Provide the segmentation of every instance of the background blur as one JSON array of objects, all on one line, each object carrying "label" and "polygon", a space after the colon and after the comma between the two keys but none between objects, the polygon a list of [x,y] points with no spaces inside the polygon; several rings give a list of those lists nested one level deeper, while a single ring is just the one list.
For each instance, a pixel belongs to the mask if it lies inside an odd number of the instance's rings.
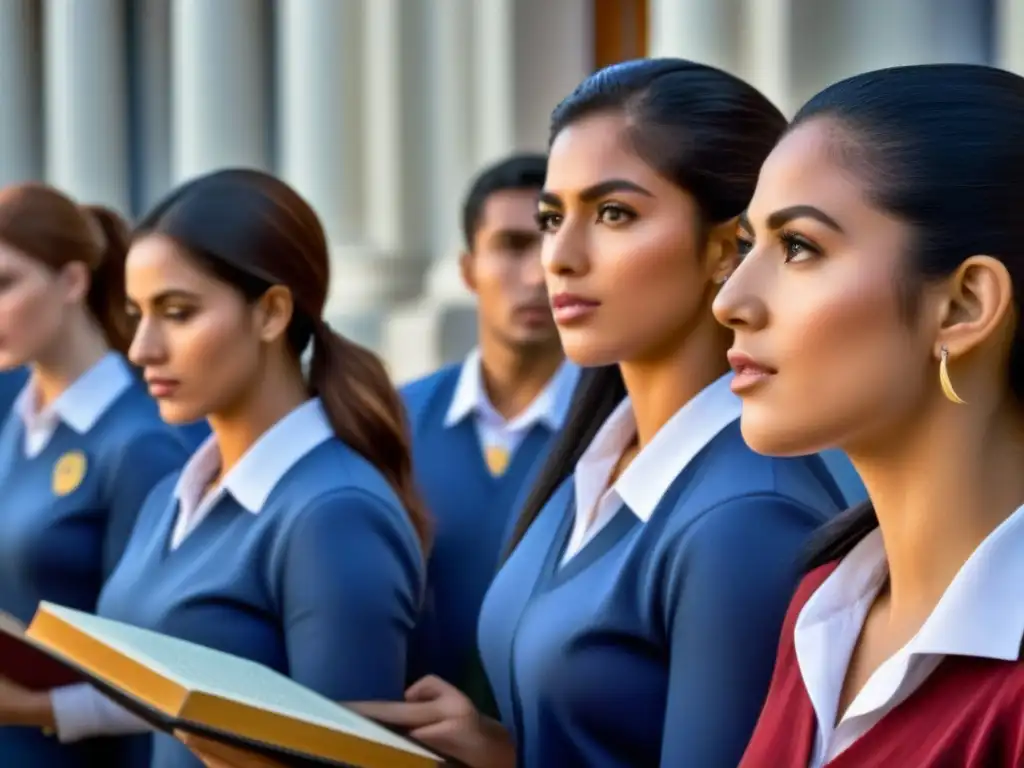
[{"label": "background blur", "polygon": [[593,69],[638,56],[676,55],[718,65],[756,84],[789,114],[821,86],[856,72],[889,65],[946,61],[988,63],[1024,72],[1024,0],[0,0],[0,184],[44,179],[86,202],[106,203],[136,217],[172,187],[193,175],[224,166],[252,166],[275,172],[297,187],[320,212],[333,245],[333,275],[329,316],[336,328],[382,352],[400,382],[463,355],[473,343],[473,310],[456,273],[459,206],[467,181],[479,167],[515,149],[544,149],[548,112]]}]

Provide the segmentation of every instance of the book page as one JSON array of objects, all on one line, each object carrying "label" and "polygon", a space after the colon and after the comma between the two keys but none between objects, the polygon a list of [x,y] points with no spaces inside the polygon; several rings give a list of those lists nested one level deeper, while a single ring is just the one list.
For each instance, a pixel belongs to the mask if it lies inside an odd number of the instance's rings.
[{"label": "book page", "polygon": [[[436,756],[381,726],[346,709],[269,668],[244,659],[154,632],[44,602],[40,608],[111,648],[149,668],[189,690],[205,693],[361,737],[405,751],[429,757]],[[338,663],[366,663],[366,660],[350,660],[338,659]]]}]

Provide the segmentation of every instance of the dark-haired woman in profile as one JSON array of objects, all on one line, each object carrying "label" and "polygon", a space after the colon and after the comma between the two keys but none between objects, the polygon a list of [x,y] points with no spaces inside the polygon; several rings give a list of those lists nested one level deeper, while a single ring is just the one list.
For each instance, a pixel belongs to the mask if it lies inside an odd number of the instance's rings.
[{"label": "dark-haired woman in profile", "polygon": [[589,77],[554,113],[548,172],[539,210],[548,288],[565,353],[588,370],[564,431],[526,504],[515,547],[489,591],[480,619],[479,650],[502,715],[500,725],[476,713],[463,695],[436,677],[420,680],[406,694],[406,702],[362,705],[363,711],[472,766],[735,767],[751,733],[769,683],[779,629],[799,573],[799,554],[812,530],[837,510],[838,490],[819,457],[779,460],[754,454],[744,443],[739,430],[740,401],[731,393],[726,354],[732,335],[714,321],[711,302],[736,262],[736,218],[746,209],[761,164],[786,126],[783,116],[754,88],[718,70],[680,60],[645,60],[618,65]]},{"label": "dark-haired woman in profile", "polygon": [[1020,304],[1024,285],[1024,143],[1024,79],[1004,71],[969,64],[893,68],[857,76],[832,86],[810,100],[765,165],[743,227],[746,259],[716,299],[715,314],[737,333],[731,353],[743,402],[742,431],[751,446],[766,453],[793,454],[834,446],[846,450],[866,484],[871,502],[844,514],[824,531],[812,568],[796,593],[786,620],[769,698],[744,758],[742,768],[890,768],[998,768],[1024,765],[1024,595],[1024,337]]},{"label": "dark-haired woman in profile", "polygon": [[[181,466],[186,457],[185,450],[162,420],[140,380],[124,358],[134,325],[125,312],[124,267],[128,236],[124,223],[112,210],[81,207],[51,186],[25,185],[0,189],[0,368],[16,379],[30,374],[0,432],[0,610],[27,623],[42,599],[93,612],[101,587],[120,559],[145,498],[160,480]],[[0,765],[69,767],[132,764],[113,741],[95,740],[66,747],[42,731],[55,725],[47,691],[29,691],[0,678]]]},{"label": "dark-haired woman in profile", "polygon": [[[139,324],[129,356],[140,367],[166,421],[180,423],[206,416],[214,433],[181,471],[157,486],[147,500],[120,564],[105,586],[98,605],[100,614],[262,663],[333,699],[400,699],[406,679],[406,641],[420,607],[427,522],[412,487],[409,453],[400,402],[377,356],[334,333],[321,318],[329,281],[328,246],[318,218],[306,202],[282,181],[256,171],[226,170],[197,179],[175,192],[140,224],[127,259],[127,294]],[[58,735],[62,740],[143,730],[144,725],[87,686],[62,688],[52,693]],[[200,763],[172,736],[155,735],[151,768],[184,768]],[[307,381],[299,357],[312,343],[312,361]]]}]

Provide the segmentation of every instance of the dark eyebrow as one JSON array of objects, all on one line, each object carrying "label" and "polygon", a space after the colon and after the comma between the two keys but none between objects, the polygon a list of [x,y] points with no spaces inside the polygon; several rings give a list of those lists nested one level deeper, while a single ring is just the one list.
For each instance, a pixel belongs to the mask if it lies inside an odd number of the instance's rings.
[{"label": "dark eyebrow", "polygon": [[[578,196],[581,201],[589,203],[616,192],[631,192],[649,197],[653,197],[652,193],[640,185],[625,179],[613,178],[593,185],[580,192]],[[541,202],[553,207],[561,207],[562,202],[559,196],[546,191],[542,191],[539,198]]]},{"label": "dark eyebrow", "polygon": [[199,295],[182,289],[167,289],[155,295],[149,299],[149,303],[156,305],[163,304],[174,300],[199,301]]},{"label": "dark eyebrow", "polygon": [[800,218],[811,218],[839,233],[843,233],[842,227],[830,216],[814,206],[808,205],[795,205],[774,212],[767,219],[767,224],[770,229],[777,230],[793,220]]}]

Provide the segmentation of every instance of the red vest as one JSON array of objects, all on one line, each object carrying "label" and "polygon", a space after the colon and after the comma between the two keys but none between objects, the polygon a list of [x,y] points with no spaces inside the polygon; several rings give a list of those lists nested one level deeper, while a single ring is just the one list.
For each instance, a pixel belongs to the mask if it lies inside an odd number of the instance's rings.
[{"label": "red vest", "polygon": [[[946,657],[921,687],[883,717],[878,723],[827,765],[831,768],[1019,768],[1024,765],[1024,663],[964,657]],[[770,689],[754,733],[739,768],[807,768],[811,759],[817,725],[815,714],[800,673],[794,643],[794,630],[797,617],[806,602],[838,564],[832,562],[809,573],[799,586],[787,614]]]}]

